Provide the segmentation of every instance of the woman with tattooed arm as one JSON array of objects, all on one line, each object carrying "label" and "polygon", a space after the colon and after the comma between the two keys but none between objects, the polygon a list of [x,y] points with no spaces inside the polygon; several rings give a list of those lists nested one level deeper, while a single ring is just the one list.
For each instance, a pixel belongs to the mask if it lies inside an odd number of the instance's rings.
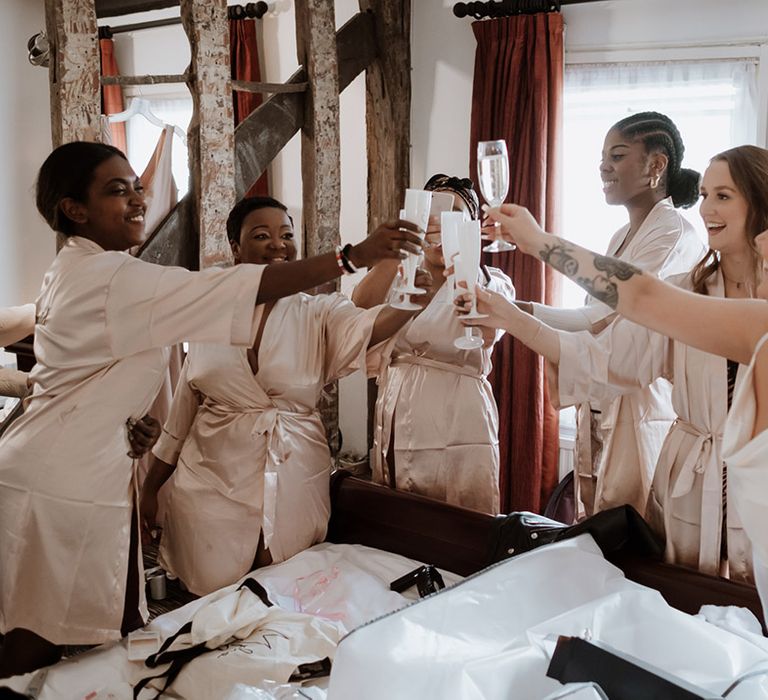
[{"label": "woman with tattooed arm", "polygon": [[[569,334],[556,331],[486,293],[478,295],[480,310],[492,317],[484,322],[500,326],[543,355],[557,368],[558,385],[554,392],[562,404],[610,396],[638,388],[663,375],[673,382],[673,404],[678,417],[670,429],[659,457],[646,514],[653,527],[666,536],[666,560],[715,574],[728,572],[734,579],[752,579],[750,546],[741,524],[748,526],[747,507],[739,494],[737,470],[723,468],[723,435],[728,407],[739,398],[732,392],[739,363],[747,364],[768,328],[768,306],[749,297],[757,288],[760,260],[755,248],[759,233],[768,227],[768,150],[745,145],[714,157],[704,176],[700,212],[708,228],[710,251],[691,273],[669,285],[623,261],[595,254],[543,232],[525,209],[510,205],[488,213],[502,224],[503,233],[527,253],[538,256],[625,317],[596,337],[587,333]],[[768,380],[763,403],[758,393],[757,420],[749,422],[749,438],[767,426]],[[760,381],[762,353],[757,353],[756,379]]]}]

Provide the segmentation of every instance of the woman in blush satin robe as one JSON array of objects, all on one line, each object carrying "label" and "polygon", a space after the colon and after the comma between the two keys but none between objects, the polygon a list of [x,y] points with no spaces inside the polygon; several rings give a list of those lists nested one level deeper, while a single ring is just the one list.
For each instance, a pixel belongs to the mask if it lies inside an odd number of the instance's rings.
[{"label": "woman in blush satin robe", "polygon": [[[259,335],[253,348],[192,344],[173,402],[171,413],[154,453],[156,457],[142,491],[142,518],[148,531],[156,527],[158,490],[169,478],[159,554],[161,565],[183,581],[192,592],[202,595],[232,583],[261,563],[282,561],[324,539],[329,513],[329,479],[332,462],[322,421],[317,410],[323,386],[364,366],[368,347],[394,333],[413,314],[383,306],[361,311],[340,294],[318,295],[297,294],[260,308]],[[282,204],[268,197],[252,197],[237,204],[226,225],[236,261],[280,265],[295,258],[293,223]]]},{"label": "woman in blush satin robe", "polygon": [[[622,119],[609,130],[604,143],[600,170],[606,203],[627,208],[629,222],[616,232],[609,243],[606,254],[622,259],[664,279],[688,271],[704,256],[705,248],[694,229],[676,207],[691,207],[698,199],[699,173],[680,167],[685,149],[675,124],[665,114],[641,112]],[[662,376],[627,394],[602,401],[578,401],[577,406],[577,434],[574,482],[577,496],[578,515],[587,515],[628,502],[641,512],[645,505],[663,440],[675,416],[671,403],[671,386]],[[612,318],[612,309],[590,295],[584,307],[573,309],[558,308],[535,303],[518,302],[519,306],[553,328],[570,332],[601,330]]]},{"label": "woman in blush satin robe", "polygon": [[[144,202],[141,184],[120,150],[102,144],[75,142],[58,147],[42,165],[37,184],[37,207],[53,229],[66,235],[66,242],[47,272],[36,305],[35,348],[37,363],[31,374],[32,391],[24,413],[0,439],[0,633],[5,635],[0,656],[0,677],[29,671],[57,660],[63,644],[94,644],[117,639],[146,620],[140,551],[136,538],[134,467],[126,424],[141,417],[153,400],[166,369],[167,345],[187,340],[251,346],[256,333],[256,306],[319,284],[341,275],[334,253],[286,265],[280,274],[258,264],[195,272],[145,263],[123,252],[144,240]],[[394,222],[353,249],[356,264],[369,264],[387,256],[398,257],[400,248],[420,250],[419,238]]]},{"label": "woman in blush satin robe", "polygon": [[730,488],[731,476],[723,465],[723,431],[739,364],[748,361],[768,325],[768,308],[753,299],[760,274],[755,242],[760,232],[768,227],[768,150],[743,145],[715,156],[704,174],[700,212],[709,233],[710,252],[678,286],[666,284],[621,261],[594,254],[570,243],[543,233],[524,209],[512,206],[490,215],[501,220],[505,235],[520,241],[522,251],[535,254],[590,290],[626,317],[599,336],[563,334],[546,327],[536,328],[502,300],[482,298],[478,306],[490,313],[492,326],[499,324],[559,367],[559,392],[562,399],[600,396],[651,381],[656,376],[667,375],[674,384],[673,399],[678,415],[664,442],[647,507],[647,518],[666,539],[666,560],[747,581],[752,579],[750,544],[742,526],[742,514]]},{"label": "woman in blush satin robe", "polygon": [[[452,310],[453,289],[443,280],[444,262],[441,251],[439,225],[434,222],[426,236],[425,262],[433,281],[433,297],[424,311],[369,360],[369,374],[376,376],[379,387],[375,413],[372,471],[374,481],[479,511],[497,514],[499,507],[498,410],[487,376],[490,372],[493,345],[500,336],[492,332],[485,336],[485,346],[472,350],[458,350],[452,342],[464,332]],[[361,306],[383,301],[397,271],[389,262],[376,266],[355,289],[352,299]],[[479,203],[469,181],[438,175],[430,179],[424,188],[454,194],[454,210],[467,212],[476,219]],[[514,300],[514,289],[508,277],[495,268],[482,268],[483,286]]]}]

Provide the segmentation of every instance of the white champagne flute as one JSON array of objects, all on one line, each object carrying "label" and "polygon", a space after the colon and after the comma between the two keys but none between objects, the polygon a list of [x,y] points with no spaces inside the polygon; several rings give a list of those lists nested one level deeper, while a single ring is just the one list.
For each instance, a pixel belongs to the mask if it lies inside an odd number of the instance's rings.
[{"label": "white champagne flute", "polygon": [[[509,184],[509,162],[506,144],[504,140],[478,142],[477,153],[477,161],[479,185],[482,195],[490,207],[498,207],[503,203],[507,195]],[[482,249],[486,252],[495,253],[515,250],[515,245],[503,240],[496,239]],[[493,226],[498,228],[499,224],[495,222]]]},{"label": "white champagne flute", "polygon": [[[448,268],[453,265],[456,257],[459,253],[458,240],[458,227],[465,219],[465,214],[462,212],[446,211],[441,214],[441,240],[442,250],[445,267]],[[450,297],[451,302],[456,295],[455,282],[455,272],[448,277],[446,283],[451,291]]]},{"label": "white champagne flute", "polygon": [[[475,288],[479,271],[481,246],[480,227],[480,222],[476,220],[461,222],[457,228],[457,232],[459,253],[454,259],[455,276],[457,285],[463,283],[466,287],[466,292],[470,294],[472,299],[470,312],[464,315],[464,318],[484,318],[488,316],[477,313]],[[482,347],[483,339],[474,335],[472,327],[465,327],[464,335],[454,339],[454,347],[467,350]]]},{"label": "white champagne flute", "polygon": [[[418,310],[422,307],[410,301],[410,295],[425,295],[427,291],[415,286],[415,276],[422,255],[408,253],[402,261],[403,275],[403,285],[397,290],[399,296],[389,304],[394,308],[405,310]],[[401,212],[401,217],[416,224],[419,228],[418,235],[423,241],[429,220],[432,192],[422,190],[406,189],[404,208]]]}]

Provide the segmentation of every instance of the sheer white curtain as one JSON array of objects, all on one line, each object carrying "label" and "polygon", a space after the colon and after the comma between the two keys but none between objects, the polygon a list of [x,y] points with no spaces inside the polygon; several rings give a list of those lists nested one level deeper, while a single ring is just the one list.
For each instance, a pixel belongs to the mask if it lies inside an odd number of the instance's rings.
[{"label": "sheer white curtain", "polygon": [[[563,236],[596,251],[604,251],[613,233],[628,221],[624,207],[607,206],[603,196],[598,167],[605,134],[612,125],[629,114],[642,111],[659,111],[670,117],[679,128],[685,147],[683,165],[703,173],[712,155],[734,146],[757,142],[757,93],[756,60],[748,59],[708,61],[607,63],[595,64],[570,64],[566,66],[564,101],[564,165]],[[575,419],[572,409],[565,409],[561,414],[561,461],[572,445]],[[584,303],[584,290],[564,278],[561,288],[563,307],[577,307]],[[682,211],[706,240],[697,208]],[[563,462],[561,472],[568,470]]]},{"label": "sheer white curtain", "polygon": [[[731,147],[757,141],[757,85],[755,60],[730,60],[572,65],[566,65],[564,105],[564,236],[597,251],[603,251],[614,231],[627,222],[626,212],[623,207],[610,207],[604,202],[598,168],[603,140],[608,129],[621,118],[638,111],[659,111],[670,117],[680,130],[685,147],[683,165],[703,173],[712,155]],[[584,292],[570,282],[564,282],[562,305],[573,307],[583,304]],[[684,212],[701,232],[701,223],[695,207]]]}]

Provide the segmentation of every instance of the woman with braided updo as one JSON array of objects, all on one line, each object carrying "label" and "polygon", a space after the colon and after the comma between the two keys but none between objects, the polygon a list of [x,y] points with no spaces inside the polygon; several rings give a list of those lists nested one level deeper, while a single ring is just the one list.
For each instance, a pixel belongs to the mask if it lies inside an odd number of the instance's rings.
[{"label": "woman with braided updo", "polygon": [[[594,256],[594,265],[573,256],[578,247],[542,232],[525,210],[508,204],[490,214],[501,223],[501,234],[514,240],[522,252],[536,254],[613,306],[624,316],[598,335],[555,331],[496,296],[478,294],[478,310],[489,315],[482,323],[508,331],[558,368],[558,385],[552,392],[564,405],[578,401],[604,400],[645,387],[661,376],[673,382],[672,399],[676,417],[662,444],[645,512],[649,522],[666,541],[665,559],[672,563],[749,582],[754,579],[750,543],[742,525],[750,526],[762,552],[766,550],[765,523],[755,524],[766,497],[755,484],[767,481],[754,459],[760,454],[739,454],[735,464],[728,460],[724,439],[728,409],[739,404],[738,393],[733,393],[740,362],[747,362],[768,325],[764,305],[746,301],[759,294],[767,297],[757,245],[765,245],[768,225],[768,149],[742,145],[714,156],[703,176],[699,211],[708,233],[709,251],[689,273],[667,279],[679,289],[660,284],[638,268],[604,256]],[[742,397],[740,419],[750,432],[730,442],[731,455],[751,437],[750,397]],[[631,304],[635,276],[666,292]],[[746,335],[745,351],[734,350]],[[768,587],[768,569],[763,568],[764,586]],[[722,298],[741,301],[723,304]],[[699,297],[711,297],[704,304]]]},{"label": "woman with braided updo", "polygon": [[[605,254],[619,258],[663,279],[689,271],[704,253],[704,247],[694,229],[676,208],[693,206],[699,195],[699,173],[682,167],[684,146],[676,125],[665,115],[655,112],[640,112],[621,119],[607,132],[599,165],[606,204],[626,207],[629,220],[610,240]],[[577,446],[574,477],[579,515],[585,515],[628,503],[643,512],[663,440],[675,416],[671,403],[671,387],[665,379],[661,378],[629,394],[610,400],[584,402],[577,406]],[[613,310],[590,295],[583,308],[569,309],[519,302],[521,308],[557,330],[600,332],[614,319]]]},{"label": "woman with braided updo", "polygon": [[[431,219],[425,237],[424,264],[432,279],[430,302],[422,313],[401,329],[377,355],[378,362],[368,364],[372,374],[377,374],[379,388],[375,414],[372,468],[374,481],[479,511],[497,513],[499,509],[499,486],[498,415],[495,400],[487,376],[490,372],[492,347],[501,334],[491,331],[484,335],[485,347],[469,350],[458,350],[452,341],[464,332],[452,309],[453,290],[445,282],[439,219]],[[386,300],[397,272],[397,263],[376,264],[354,291],[352,299],[358,306],[369,307]],[[438,174],[428,180],[424,189],[453,194],[453,208],[477,220],[479,213],[478,199],[470,180]],[[479,278],[484,288],[495,291],[510,300],[514,299],[514,289],[509,278],[498,269],[481,266]]]}]

